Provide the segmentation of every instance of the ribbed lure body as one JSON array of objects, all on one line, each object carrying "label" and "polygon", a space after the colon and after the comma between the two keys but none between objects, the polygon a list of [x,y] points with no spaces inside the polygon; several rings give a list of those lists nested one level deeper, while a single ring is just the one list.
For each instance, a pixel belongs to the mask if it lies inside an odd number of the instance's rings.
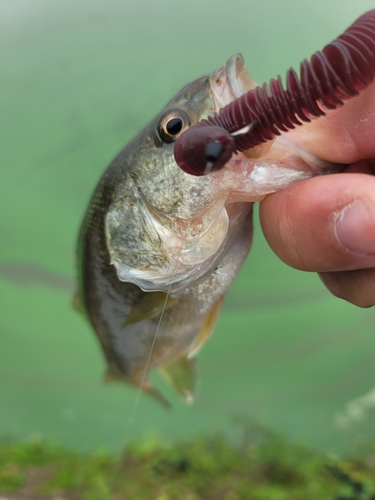
[{"label": "ribbed lure body", "polygon": [[[375,10],[371,10],[360,17],[340,36],[321,51],[316,52],[309,61],[305,59],[300,65],[300,79],[293,69],[289,69],[286,76],[286,85],[284,89],[280,76],[246,93],[222,109],[216,114],[196,124],[185,132],[177,141],[175,147],[175,160],[185,172],[195,175],[203,175],[223,167],[234,153],[246,151],[306,122],[325,114],[323,108],[334,109],[342,105],[344,101],[356,95],[363,90],[373,81],[375,74]],[[209,154],[212,143],[219,143],[221,147],[216,146],[217,156]],[[242,129],[246,129],[241,133],[237,132]]]}]

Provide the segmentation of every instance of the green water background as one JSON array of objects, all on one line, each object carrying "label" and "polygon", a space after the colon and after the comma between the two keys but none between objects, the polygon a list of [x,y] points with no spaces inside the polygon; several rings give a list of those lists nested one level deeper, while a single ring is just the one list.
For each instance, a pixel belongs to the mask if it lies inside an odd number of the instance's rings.
[{"label": "green water background", "polygon": [[268,249],[257,225],[253,251],[227,297],[215,335],[199,355],[200,377],[195,405],[186,407],[156,374],[153,378],[173,404],[173,410],[167,412],[145,396],[141,400],[132,426],[127,423],[136,392],[122,385],[102,385],[103,356],[88,324],[71,309],[75,270],[75,239],[88,199],[102,171],[118,151],[136,134],[184,84],[223,65],[233,53],[242,52],[249,72],[259,83],[282,73],[333,39],[363,12],[373,7],[372,1],[243,1],[113,0],[101,1],[1,0],[0,5],[0,243],[0,434],[25,439],[36,432],[72,448],[87,449],[102,446],[119,449],[127,438],[136,438],[155,431],[170,439],[187,438],[198,433],[220,430],[235,434],[234,420],[254,418],[296,439],[325,450],[349,450],[360,440],[375,439],[374,407],[370,405],[364,419],[349,424],[343,417],[347,403],[372,391],[375,386],[375,311],[361,310],[328,295],[316,275],[298,272],[284,266]]}]

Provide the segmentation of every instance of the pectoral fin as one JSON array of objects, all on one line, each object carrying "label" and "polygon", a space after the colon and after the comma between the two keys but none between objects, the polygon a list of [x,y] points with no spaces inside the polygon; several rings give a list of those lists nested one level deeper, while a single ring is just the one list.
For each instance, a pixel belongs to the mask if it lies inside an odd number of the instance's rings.
[{"label": "pectoral fin", "polygon": [[204,320],[203,325],[200,331],[196,337],[194,341],[190,347],[188,354],[189,359],[196,355],[203,345],[211,335],[215,326],[223,301],[223,296],[215,303],[207,314]]},{"label": "pectoral fin", "polygon": [[77,291],[74,295],[72,303],[73,309],[78,312],[82,314],[85,314],[84,308],[82,304],[81,300],[78,294],[78,292]]},{"label": "pectoral fin", "polygon": [[189,359],[184,355],[173,362],[160,368],[161,373],[166,377],[178,393],[182,395],[186,402],[192,402],[197,380],[197,368],[195,359]]},{"label": "pectoral fin", "polygon": [[178,298],[173,297],[170,295],[168,295],[164,292],[158,291],[160,292],[149,292],[144,294],[140,300],[140,301],[135,304],[131,310],[130,313],[123,324],[123,327],[126,327],[136,323],[155,316],[162,313],[163,309],[167,309],[171,306],[177,302]]}]

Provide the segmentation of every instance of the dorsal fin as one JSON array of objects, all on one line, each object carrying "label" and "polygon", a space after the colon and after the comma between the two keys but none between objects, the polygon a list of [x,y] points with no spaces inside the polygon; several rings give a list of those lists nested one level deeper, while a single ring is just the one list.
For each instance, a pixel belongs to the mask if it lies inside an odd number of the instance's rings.
[{"label": "dorsal fin", "polygon": [[152,386],[148,380],[145,380],[142,385],[136,382],[129,379],[125,376],[121,375],[116,369],[109,365],[104,375],[104,382],[109,383],[118,382],[132,385],[140,388],[149,395],[159,402],[163,407],[167,409],[171,408],[171,404],[169,402],[162,394],[159,390]]}]

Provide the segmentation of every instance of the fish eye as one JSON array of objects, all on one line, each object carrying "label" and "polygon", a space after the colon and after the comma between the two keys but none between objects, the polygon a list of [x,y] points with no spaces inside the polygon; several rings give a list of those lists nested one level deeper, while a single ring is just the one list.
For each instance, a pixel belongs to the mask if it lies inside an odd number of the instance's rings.
[{"label": "fish eye", "polygon": [[172,110],[163,116],[159,121],[157,129],[160,139],[165,143],[171,143],[175,142],[180,135],[191,125],[191,121],[188,115],[185,111],[181,110]]}]

